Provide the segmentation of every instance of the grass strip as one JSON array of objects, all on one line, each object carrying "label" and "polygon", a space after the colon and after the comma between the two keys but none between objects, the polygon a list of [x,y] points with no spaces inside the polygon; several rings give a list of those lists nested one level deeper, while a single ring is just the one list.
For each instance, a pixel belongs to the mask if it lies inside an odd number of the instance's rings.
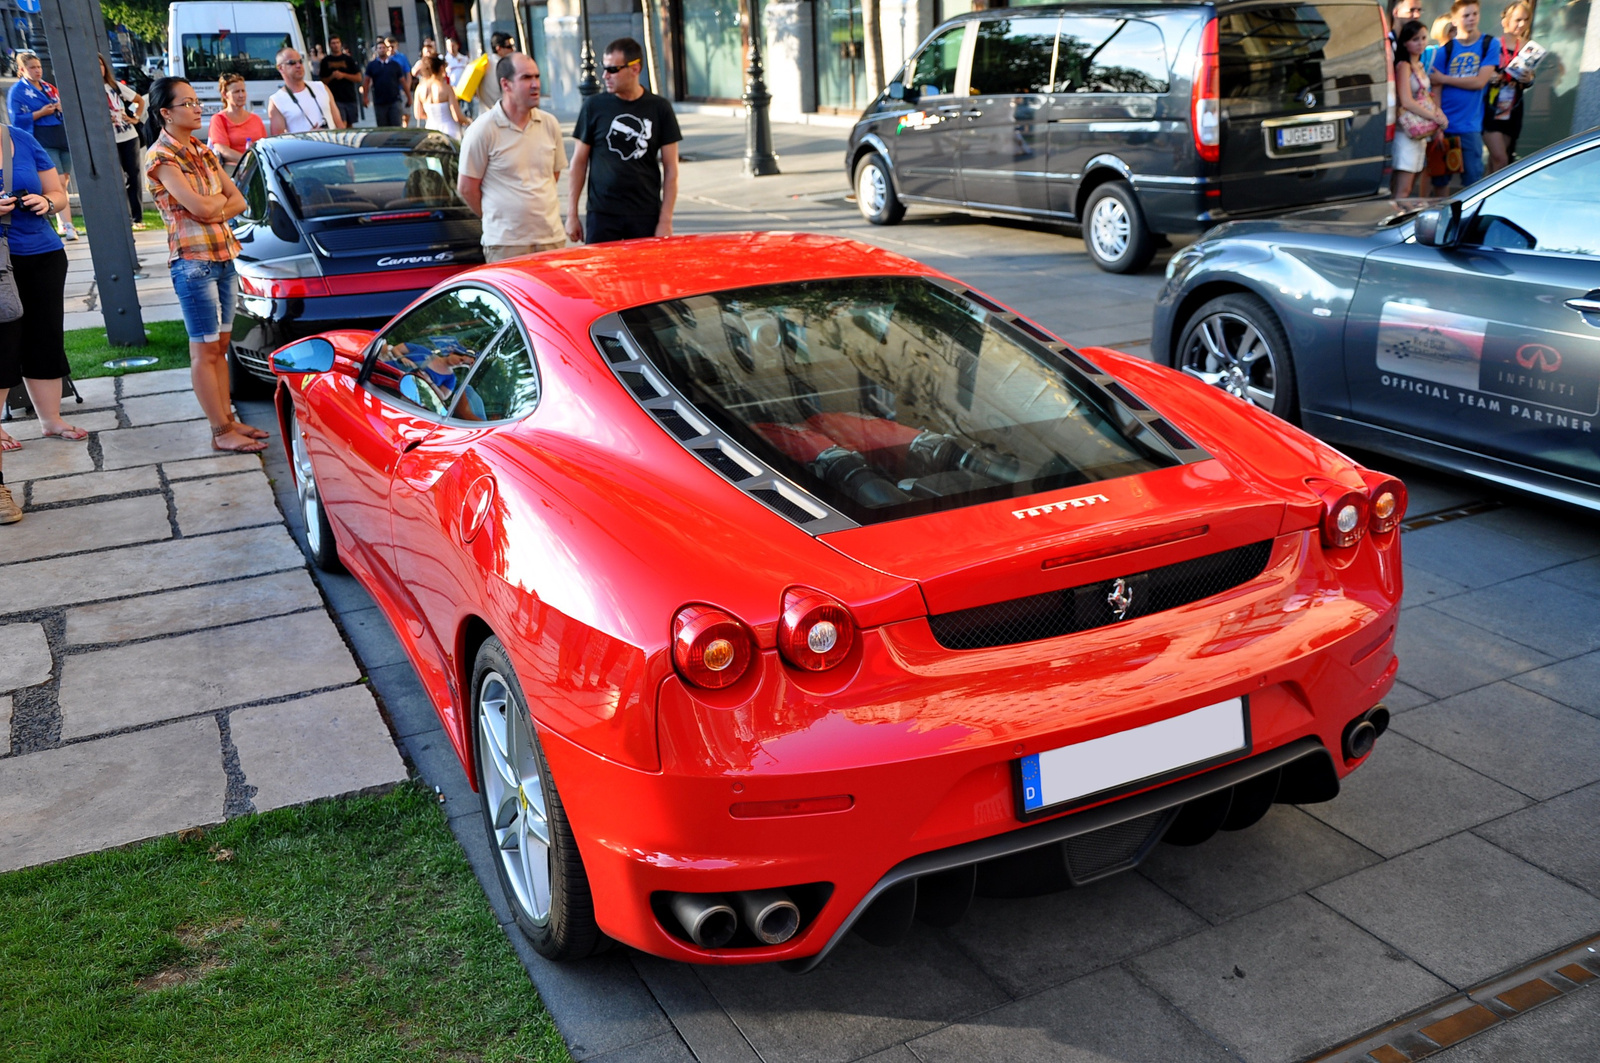
[{"label": "grass strip", "polygon": [[[110,346],[103,326],[65,331],[65,347],[73,377],[77,379],[121,375],[125,373],[189,367],[189,355],[187,334],[183,321],[160,321],[146,323],[147,343],[142,347]],[[107,368],[104,364],[108,360],[152,355],[158,359],[157,364],[131,369]]]},{"label": "grass strip", "polygon": [[0,1053],[8,1062],[165,1063],[205,1060],[323,1061],[512,1060],[569,1061],[567,1050],[500,929],[431,791],[410,783],[385,795],[331,801],[238,818],[216,827],[0,876]]}]

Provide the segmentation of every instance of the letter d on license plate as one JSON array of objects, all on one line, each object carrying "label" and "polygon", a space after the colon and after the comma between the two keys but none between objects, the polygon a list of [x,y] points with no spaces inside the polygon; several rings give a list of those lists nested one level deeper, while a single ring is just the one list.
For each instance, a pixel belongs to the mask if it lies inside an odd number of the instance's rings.
[{"label": "letter d on license plate", "polygon": [[1058,806],[1205,765],[1249,750],[1246,701],[1239,697],[1146,725],[1020,759],[1020,806],[1025,817]]}]

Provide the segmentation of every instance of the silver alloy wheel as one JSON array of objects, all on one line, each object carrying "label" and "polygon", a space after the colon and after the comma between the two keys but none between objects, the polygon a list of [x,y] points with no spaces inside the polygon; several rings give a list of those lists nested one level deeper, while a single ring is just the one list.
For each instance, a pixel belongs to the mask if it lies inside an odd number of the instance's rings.
[{"label": "silver alloy wheel", "polygon": [[297,493],[305,523],[308,545],[313,555],[320,555],[323,549],[320,513],[321,504],[313,468],[305,441],[304,433],[296,414],[292,414],[291,441]]},{"label": "silver alloy wheel", "polygon": [[884,211],[888,197],[888,179],[879,166],[869,162],[862,166],[857,181],[857,193],[858,205],[863,214],[870,218],[878,216]]},{"label": "silver alloy wheel", "polygon": [[1209,315],[1195,324],[1188,347],[1183,353],[1183,372],[1271,412],[1274,408],[1278,377],[1276,356],[1267,340],[1255,323],[1240,314],[1222,312]]},{"label": "silver alloy wheel", "polygon": [[505,678],[493,670],[485,673],[478,689],[479,747],[481,783],[503,869],[521,908],[538,926],[549,920],[551,906],[550,829],[539,757],[534,748],[529,720],[516,704]]},{"label": "silver alloy wheel", "polygon": [[1106,196],[1097,202],[1091,215],[1089,229],[1094,248],[1101,259],[1108,262],[1115,262],[1125,254],[1128,248],[1132,229],[1131,220],[1125,207],[1115,196]]}]

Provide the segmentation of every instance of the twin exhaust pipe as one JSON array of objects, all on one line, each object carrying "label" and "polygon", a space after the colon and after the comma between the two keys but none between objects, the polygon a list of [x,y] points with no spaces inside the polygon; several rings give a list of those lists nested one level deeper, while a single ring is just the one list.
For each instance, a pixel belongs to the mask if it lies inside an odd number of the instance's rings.
[{"label": "twin exhaust pipe", "polygon": [[1354,761],[1362,759],[1370,753],[1378,737],[1387,729],[1390,719],[1390,714],[1386,707],[1379,705],[1351,721],[1345,728],[1342,738],[1343,753],[1346,761]]},{"label": "twin exhaust pipe", "polygon": [[799,909],[783,889],[769,889],[728,894],[673,894],[670,903],[672,912],[691,941],[698,946],[709,949],[722,948],[731,942],[743,924],[762,945],[777,945],[788,941],[799,929],[800,917]]}]

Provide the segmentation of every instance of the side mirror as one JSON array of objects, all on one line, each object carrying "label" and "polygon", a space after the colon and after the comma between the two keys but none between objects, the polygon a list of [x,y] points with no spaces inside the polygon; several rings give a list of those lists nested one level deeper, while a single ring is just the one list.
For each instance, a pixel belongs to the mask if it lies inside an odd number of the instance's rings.
[{"label": "side mirror", "polygon": [[906,99],[906,87],[901,81],[892,81],[887,88],[887,94],[889,98],[897,101]]},{"label": "side mirror", "polygon": [[1461,204],[1456,200],[1440,206],[1423,211],[1417,215],[1415,222],[1415,238],[1417,243],[1427,246],[1446,248],[1454,246],[1459,238],[1461,211]]},{"label": "side mirror", "polygon": [[269,199],[268,212],[268,218],[269,226],[274,236],[281,241],[288,243],[297,243],[300,239],[300,235],[287,211],[275,197]]},{"label": "side mirror", "polygon": [[321,337],[311,337],[288,345],[274,352],[270,359],[274,373],[325,373],[333,368],[336,352],[331,342]]}]

